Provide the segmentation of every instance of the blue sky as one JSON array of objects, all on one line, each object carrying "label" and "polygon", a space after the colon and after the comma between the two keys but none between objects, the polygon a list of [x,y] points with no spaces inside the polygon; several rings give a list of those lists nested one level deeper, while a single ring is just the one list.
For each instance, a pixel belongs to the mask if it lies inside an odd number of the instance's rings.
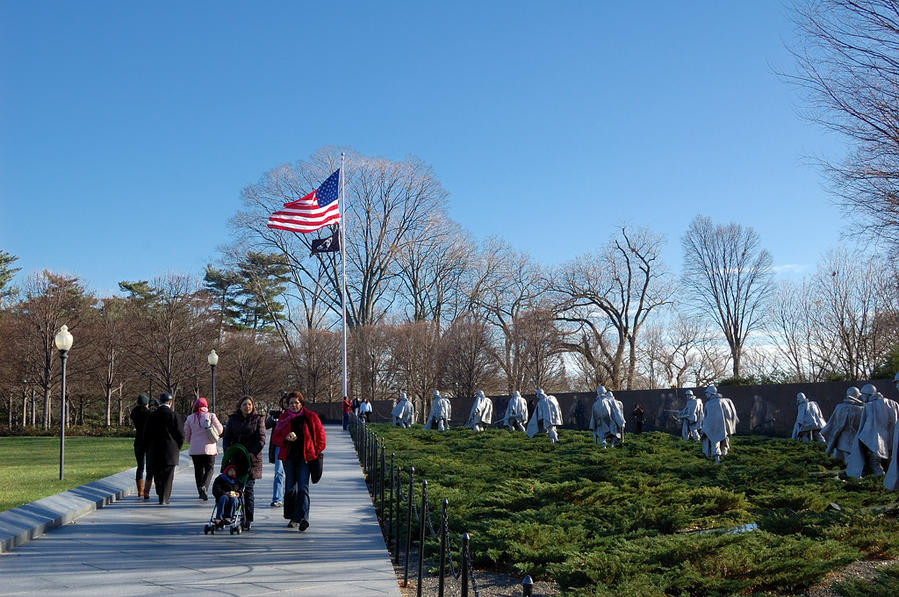
[{"label": "blue sky", "polygon": [[806,163],[809,156],[838,157],[847,151],[840,139],[801,119],[802,99],[776,72],[795,69],[786,47],[793,42],[794,28],[785,2],[756,2],[644,2],[631,6],[608,2],[346,2],[339,5],[305,2],[82,2],[0,2],[0,248],[18,256],[23,275],[45,268],[78,275],[95,291],[108,294],[123,279],[148,279],[172,271],[199,275],[229,238],[228,219],[240,208],[240,190],[280,163],[304,159],[321,146],[348,146],[364,154],[397,159],[413,154],[430,164],[449,193],[449,214],[478,239],[497,234],[545,264],[559,263],[602,245],[619,222],[645,225],[667,236],[666,262],[672,271],[680,271],[680,237],[696,214],[755,227],[779,268],[811,270],[826,249],[839,244],[847,223],[826,192],[821,172]]}]

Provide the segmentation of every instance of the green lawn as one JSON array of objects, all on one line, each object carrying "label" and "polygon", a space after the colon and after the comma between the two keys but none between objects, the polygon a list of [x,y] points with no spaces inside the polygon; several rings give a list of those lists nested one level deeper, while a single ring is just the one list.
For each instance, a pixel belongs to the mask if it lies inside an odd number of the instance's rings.
[{"label": "green lawn", "polygon": [[[561,442],[552,447],[545,437],[529,440],[523,435],[494,429],[478,434],[459,427],[445,433],[371,425],[406,469],[414,464],[417,479],[427,479],[432,512],[438,512],[440,499],[449,498],[451,533],[471,532],[471,550],[475,567],[556,580],[568,595],[709,595],[747,593],[799,594],[830,572],[865,557],[896,558],[899,554],[896,494],[885,491],[878,479],[839,479],[839,468],[823,454],[823,445],[760,437],[733,437],[732,452],[719,467],[701,457],[699,445],[661,432],[627,436],[623,447],[604,450],[595,447],[588,432],[561,431]],[[741,533],[728,532],[747,523],[758,525],[757,530]]]},{"label": "green lawn", "polygon": [[51,437],[0,437],[0,511],[4,511],[35,500],[62,492],[135,466],[133,450],[133,439],[112,437],[67,437],[65,444],[64,480],[59,481],[59,439]]}]

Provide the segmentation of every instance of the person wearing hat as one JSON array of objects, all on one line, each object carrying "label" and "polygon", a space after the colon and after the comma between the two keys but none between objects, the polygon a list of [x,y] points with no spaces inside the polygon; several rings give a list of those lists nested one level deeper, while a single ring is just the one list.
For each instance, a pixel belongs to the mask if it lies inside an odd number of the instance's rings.
[{"label": "person wearing hat", "polygon": [[205,398],[201,397],[194,402],[192,414],[184,421],[184,436],[189,445],[189,454],[193,461],[197,490],[200,499],[205,501],[209,498],[207,492],[213,477],[218,438],[223,431],[223,426],[214,413],[209,413],[208,404]]},{"label": "person wearing hat", "polygon": [[[137,398],[136,403],[130,413],[130,418],[135,429],[134,450],[137,465],[136,472],[137,498],[149,499],[149,493],[152,482],[152,474],[150,468],[148,449],[144,434],[144,429],[147,419],[150,414],[149,399],[146,395],[140,394]],[[143,478],[146,472],[146,482]]]},{"label": "person wearing hat", "polygon": [[243,485],[237,477],[237,472],[236,468],[233,464],[229,464],[215,480],[212,487],[212,492],[217,503],[214,523],[219,527],[222,523],[231,524],[238,505],[238,499],[243,489]]},{"label": "person wearing hat", "polygon": [[183,424],[180,417],[172,408],[172,395],[167,393],[159,394],[159,407],[149,415],[145,427],[144,434],[149,446],[149,451],[153,469],[153,476],[160,505],[169,504],[175,469],[179,461],[180,451],[184,441]]}]

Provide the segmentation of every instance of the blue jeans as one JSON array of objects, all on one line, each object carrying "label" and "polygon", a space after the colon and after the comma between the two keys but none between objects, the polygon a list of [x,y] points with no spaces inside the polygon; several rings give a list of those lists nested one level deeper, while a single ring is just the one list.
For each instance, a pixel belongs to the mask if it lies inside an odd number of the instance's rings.
[{"label": "blue jeans", "polygon": [[309,510],[310,505],[309,494],[310,471],[308,464],[304,461],[285,461],[284,465],[286,476],[286,491],[289,493],[293,492],[296,497],[291,518],[292,521],[308,520]]},{"label": "blue jeans", "polygon": [[272,502],[282,502],[284,494],[284,481],[285,475],[283,463],[279,458],[280,447],[275,447],[274,456],[275,454],[274,470],[273,487]]},{"label": "blue jeans", "polygon": [[343,430],[347,430],[348,429],[349,419],[349,413],[343,413]]},{"label": "blue jeans", "polygon": [[234,517],[238,504],[238,498],[225,495],[223,495],[218,499],[215,518],[218,519],[226,518],[230,519]]}]

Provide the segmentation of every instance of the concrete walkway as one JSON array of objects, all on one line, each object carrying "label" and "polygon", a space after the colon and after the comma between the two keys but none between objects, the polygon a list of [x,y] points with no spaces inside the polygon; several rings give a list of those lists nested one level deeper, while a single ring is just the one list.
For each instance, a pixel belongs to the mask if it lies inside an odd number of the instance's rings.
[{"label": "concrete walkway", "polygon": [[[270,508],[273,466],[265,462],[263,478],[256,482],[256,520],[252,530],[236,536],[220,532],[211,537],[202,532],[214,504],[197,499],[192,468],[184,465],[176,474],[170,506],[159,506],[153,493],[149,501],[135,499],[133,487],[122,500],[114,496],[124,492],[121,479],[133,485],[134,469],[90,485],[0,514],[0,538],[6,547],[0,557],[0,595],[54,595],[102,597],[125,595],[229,595],[240,596],[280,594],[368,596],[400,596],[400,591],[349,435],[338,426],[328,425],[324,475],[320,483],[311,487],[310,527],[304,534],[286,527],[281,508]],[[60,511],[69,512],[67,519],[78,519],[54,529],[34,541],[22,537],[22,528],[31,523],[34,536]],[[92,500],[100,500],[101,509],[80,514]]]}]

